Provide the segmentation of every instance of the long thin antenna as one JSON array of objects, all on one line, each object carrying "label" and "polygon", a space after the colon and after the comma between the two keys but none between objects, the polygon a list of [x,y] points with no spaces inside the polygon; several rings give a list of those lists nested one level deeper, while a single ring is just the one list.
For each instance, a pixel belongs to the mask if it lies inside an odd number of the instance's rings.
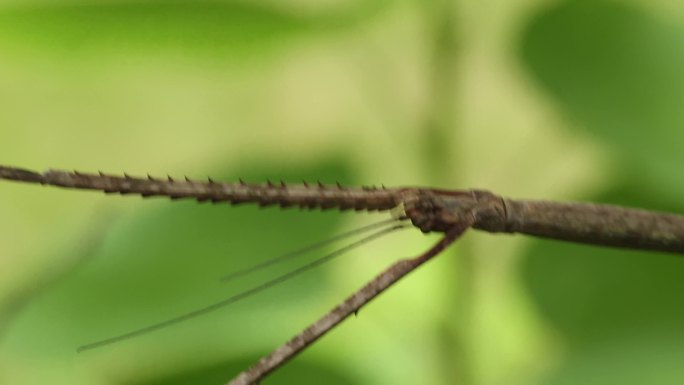
[{"label": "long thin antenna", "polygon": [[272,265],[296,258],[309,252],[326,246],[335,242],[367,231],[375,228],[391,224],[406,219],[405,217],[402,218],[394,218],[381,221],[364,226],[339,234],[335,236],[309,245],[304,247],[269,259],[255,265],[226,275],[219,279],[225,283],[261,270]]},{"label": "long thin antenna", "polygon": [[362,244],[394,231],[411,227],[411,225],[402,223],[386,229],[381,230],[332,252],[324,256],[298,268],[281,275],[264,283],[230,297],[221,301],[179,316],[130,332],[106,339],[83,345],[77,348],[77,352],[81,352],[123,341],[174,325],[182,322],[211,312],[245,298],[249,297],[323,264],[348,251]]}]

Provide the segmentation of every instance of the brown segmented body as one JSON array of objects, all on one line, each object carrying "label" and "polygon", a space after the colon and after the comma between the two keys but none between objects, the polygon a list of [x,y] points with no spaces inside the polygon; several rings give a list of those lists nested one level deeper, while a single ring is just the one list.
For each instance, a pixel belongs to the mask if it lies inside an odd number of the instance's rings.
[{"label": "brown segmented body", "polygon": [[138,177],[51,170],[41,173],[19,168],[0,166],[0,179],[4,179],[79,189],[99,190],[107,193],[136,194],[146,197],[165,196],[174,199],[194,199],[201,201],[239,203],[255,203],[261,206],[271,206],[349,210],[384,211],[401,206],[412,223],[423,232],[445,232],[468,221],[470,227],[490,232],[518,233],[583,243],[684,253],[684,216],[616,206],[585,203],[511,200],[484,190],[449,190],[426,188],[407,188],[343,187],[339,185],[270,183],[262,184],[217,182],[212,180],[204,181],[147,178]]}]

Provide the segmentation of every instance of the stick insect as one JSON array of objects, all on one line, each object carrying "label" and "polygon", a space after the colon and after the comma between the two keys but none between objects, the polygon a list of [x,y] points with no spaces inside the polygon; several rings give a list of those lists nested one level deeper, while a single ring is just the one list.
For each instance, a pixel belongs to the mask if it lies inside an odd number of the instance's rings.
[{"label": "stick insect", "polygon": [[[0,179],[77,189],[98,190],[106,193],[135,194],[145,197],[162,196],[174,199],[235,203],[255,203],[261,206],[277,205],[284,208],[289,207],[369,211],[388,211],[399,212],[397,222],[407,221],[424,233],[439,232],[445,235],[425,252],[413,258],[398,260],[356,292],[310,326],[230,381],[231,385],[259,383],[264,377],[291,359],[378,295],[412,271],[437,255],[454,242],[469,228],[495,233],[517,233],[566,241],[598,245],[684,254],[684,216],[604,204],[578,203],[509,199],[484,190],[448,190],[416,187],[388,188],[352,187],[278,183],[252,184],[241,181],[237,183],[223,183],[210,179],[206,181],[163,179],[133,177],[125,174],[121,176],[52,170],[41,173],[20,168],[0,166]],[[82,349],[90,349],[152,331],[216,309],[250,294],[249,291],[228,300],[183,316],[120,336],[83,346]],[[399,223],[376,233],[369,238],[407,226]],[[288,277],[289,273],[255,289],[260,290]],[[312,268],[326,260],[320,259],[293,272]]]}]

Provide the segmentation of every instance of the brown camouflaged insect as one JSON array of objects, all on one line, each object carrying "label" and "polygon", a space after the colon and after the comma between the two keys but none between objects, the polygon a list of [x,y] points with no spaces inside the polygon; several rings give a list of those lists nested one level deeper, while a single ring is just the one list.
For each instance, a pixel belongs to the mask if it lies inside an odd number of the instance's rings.
[{"label": "brown camouflaged insect", "polygon": [[[107,193],[136,194],[144,197],[163,196],[178,199],[233,203],[255,203],[261,206],[277,205],[281,207],[288,207],[399,212],[394,225],[367,238],[371,238],[407,226],[401,221],[408,220],[423,232],[443,232],[444,237],[424,253],[414,258],[397,261],[371,281],[312,325],[232,380],[229,384],[256,384],[268,374],[293,357],[401,278],[438,254],[470,228],[491,232],[518,233],[567,241],[633,249],[642,249],[684,254],[684,216],[610,205],[508,199],[483,190],[447,190],[411,187],[397,188],[359,188],[321,185],[271,183],[261,184],[217,182],[213,180],[204,181],[144,178],[52,170],[43,173],[17,168],[0,166],[0,179],[79,189],[99,190]],[[311,268],[325,261],[321,259],[312,263],[224,301],[182,316],[129,333],[83,346],[81,350],[91,349],[149,332],[219,308]]]}]

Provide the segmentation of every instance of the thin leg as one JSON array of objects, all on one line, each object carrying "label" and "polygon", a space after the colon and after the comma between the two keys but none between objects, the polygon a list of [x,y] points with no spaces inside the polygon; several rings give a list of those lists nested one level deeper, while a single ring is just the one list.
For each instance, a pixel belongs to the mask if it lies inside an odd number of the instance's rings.
[{"label": "thin leg", "polygon": [[469,227],[470,223],[466,223],[452,229],[436,244],[424,253],[412,259],[403,259],[396,262],[339,305],[299,334],[260,360],[256,364],[233,379],[228,385],[240,385],[257,384],[266,376],[291,359],[359,309],[400,279],[430,259],[438,254],[454,241]]}]

